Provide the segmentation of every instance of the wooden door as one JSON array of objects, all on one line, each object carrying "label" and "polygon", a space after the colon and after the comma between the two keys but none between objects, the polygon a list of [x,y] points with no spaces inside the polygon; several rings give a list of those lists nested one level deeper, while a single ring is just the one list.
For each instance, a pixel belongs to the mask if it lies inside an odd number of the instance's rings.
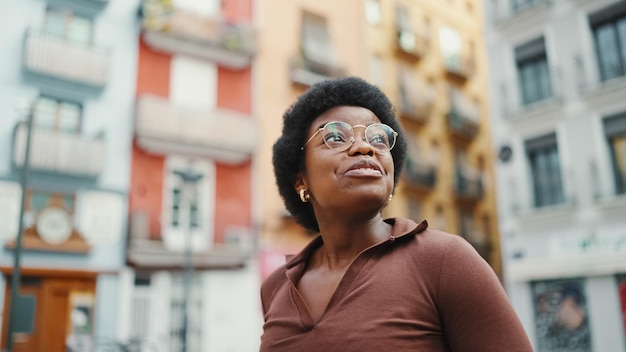
[{"label": "wooden door", "polygon": [[[37,313],[40,309],[41,303],[41,281],[34,279],[26,279],[22,281],[20,292],[21,295],[33,296],[35,300],[35,319],[33,325],[33,329],[32,333],[14,333],[13,338],[13,352],[29,352],[36,351],[36,347],[38,343],[38,333],[41,329],[38,319],[36,317]],[[7,348],[7,337],[9,321],[9,314],[3,314],[2,337],[2,342],[1,347],[3,351]],[[10,309],[11,288],[10,281],[10,277],[6,277],[7,281],[7,285],[5,287],[5,292],[4,301],[5,313],[9,313]]]},{"label": "wooden door", "polygon": [[[67,352],[66,342],[72,331],[71,318],[72,310],[76,307],[72,307],[72,296],[76,294],[89,295],[95,298],[96,278],[40,277],[26,276],[22,278],[21,295],[33,295],[35,299],[35,313],[33,330],[31,334],[15,334],[13,338],[13,352]],[[8,330],[8,314],[3,314],[2,337],[1,349],[6,349],[6,337]],[[5,292],[4,307],[10,307],[10,277],[5,277],[7,281]]]}]

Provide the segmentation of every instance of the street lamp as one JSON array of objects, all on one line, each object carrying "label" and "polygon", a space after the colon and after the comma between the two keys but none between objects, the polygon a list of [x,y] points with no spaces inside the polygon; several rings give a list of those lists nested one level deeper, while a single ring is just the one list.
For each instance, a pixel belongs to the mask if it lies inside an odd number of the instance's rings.
[{"label": "street lamp", "polygon": [[20,102],[19,110],[22,112],[26,111],[27,117],[26,123],[27,133],[25,152],[24,159],[21,171],[20,185],[22,191],[21,196],[19,218],[18,229],[14,251],[14,261],[11,285],[9,316],[9,322],[7,336],[7,351],[10,352],[13,350],[13,336],[17,329],[17,323],[19,315],[18,306],[18,300],[20,299],[19,290],[21,279],[21,269],[20,264],[22,248],[24,213],[26,190],[28,179],[30,156],[31,141],[33,125],[33,104],[25,102]]},{"label": "street lamp", "polygon": [[193,275],[192,252],[192,223],[191,219],[192,213],[192,204],[191,200],[196,189],[197,183],[203,178],[203,174],[199,173],[194,173],[190,166],[186,171],[176,170],[175,169],[174,174],[180,177],[183,181],[183,185],[182,200],[185,200],[189,208],[187,230],[185,242],[184,269],[184,277],[183,316],[182,339],[182,347],[181,352],[188,352],[188,331],[189,325],[188,310],[192,275]]}]

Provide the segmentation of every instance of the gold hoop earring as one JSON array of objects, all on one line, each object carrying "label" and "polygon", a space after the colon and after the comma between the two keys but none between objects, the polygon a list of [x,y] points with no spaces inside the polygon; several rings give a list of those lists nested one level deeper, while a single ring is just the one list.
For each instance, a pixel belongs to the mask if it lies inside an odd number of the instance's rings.
[{"label": "gold hoop earring", "polygon": [[306,192],[306,189],[302,188],[301,190],[300,188],[299,194],[300,198],[303,203],[307,203],[310,199],[310,194]]}]

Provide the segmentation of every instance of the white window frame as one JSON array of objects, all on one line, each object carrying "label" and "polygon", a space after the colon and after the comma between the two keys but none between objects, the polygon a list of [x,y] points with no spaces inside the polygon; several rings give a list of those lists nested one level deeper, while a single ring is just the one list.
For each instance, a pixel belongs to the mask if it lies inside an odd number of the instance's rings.
[{"label": "white window frame", "polygon": [[201,251],[210,249],[213,243],[214,233],[215,196],[215,165],[212,161],[193,159],[177,156],[168,156],[165,160],[163,194],[162,223],[163,240],[168,250],[181,251],[185,250],[189,216],[189,204],[183,201],[180,211],[181,220],[178,226],[172,226],[173,191],[175,187],[183,187],[183,182],[180,176],[175,175],[173,171],[190,169],[194,172],[202,174],[202,179],[197,182],[195,190],[197,197],[198,217],[199,225],[191,230],[191,243],[193,251]]}]

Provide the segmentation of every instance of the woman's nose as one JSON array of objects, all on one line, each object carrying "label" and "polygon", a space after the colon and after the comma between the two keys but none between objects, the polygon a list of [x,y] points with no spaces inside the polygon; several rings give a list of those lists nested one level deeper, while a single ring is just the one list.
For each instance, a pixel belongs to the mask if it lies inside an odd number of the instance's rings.
[{"label": "woman's nose", "polygon": [[349,155],[374,155],[374,150],[371,145],[367,141],[365,136],[361,136],[356,134],[353,138],[353,142],[349,149]]}]

